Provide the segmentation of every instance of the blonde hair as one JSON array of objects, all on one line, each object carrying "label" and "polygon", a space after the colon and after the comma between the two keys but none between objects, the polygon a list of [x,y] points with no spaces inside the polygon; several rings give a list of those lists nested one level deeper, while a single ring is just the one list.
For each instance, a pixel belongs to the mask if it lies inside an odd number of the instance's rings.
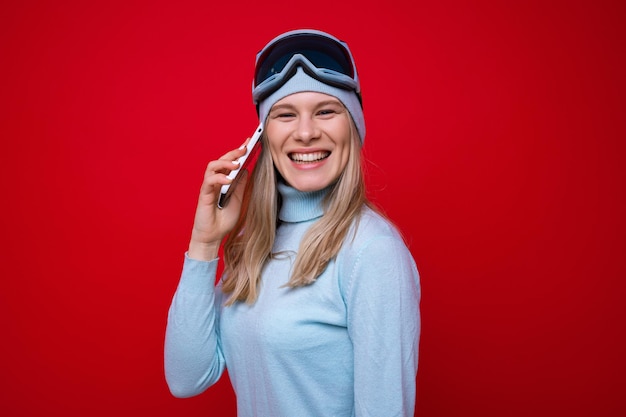
[{"label": "blonde hair", "polygon": [[[222,284],[223,292],[231,294],[225,305],[232,305],[235,301],[255,302],[258,296],[258,285],[260,281],[262,268],[266,261],[276,255],[272,253],[280,206],[280,197],[277,191],[278,178],[268,146],[263,146],[256,165],[246,185],[239,220],[227,238],[224,246],[225,272],[226,278]],[[336,257],[353,224],[358,224],[359,216],[364,205],[373,206],[367,199],[361,157],[361,142],[350,119],[351,137],[348,161],[342,173],[324,199],[324,215],[312,225],[303,237],[294,263],[293,272],[286,286],[294,288],[311,284],[324,270],[330,261]],[[265,136],[263,142],[268,143]]]}]

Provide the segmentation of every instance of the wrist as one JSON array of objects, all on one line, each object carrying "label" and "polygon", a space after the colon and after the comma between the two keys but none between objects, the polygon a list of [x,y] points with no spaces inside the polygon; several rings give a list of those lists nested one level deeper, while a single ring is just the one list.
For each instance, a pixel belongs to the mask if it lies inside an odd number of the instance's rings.
[{"label": "wrist", "polygon": [[213,260],[218,257],[220,242],[197,242],[192,239],[189,244],[188,254],[189,258],[202,261],[209,261]]}]

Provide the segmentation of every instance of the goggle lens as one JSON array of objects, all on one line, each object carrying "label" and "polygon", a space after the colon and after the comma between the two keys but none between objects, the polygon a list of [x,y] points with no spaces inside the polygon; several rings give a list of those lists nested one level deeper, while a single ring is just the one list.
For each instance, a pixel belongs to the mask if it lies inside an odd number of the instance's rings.
[{"label": "goggle lens", "polygon": [[312,34],[301,34],[282,39],[274,45],[264,51],[257,60],[257,65],[255,77],[255,87],[274,75],[280,73],[292,57],[296,54],[300,54],[307,58],[316,68],[331,70],[347,76],[351,78],[355,78],[354,67],[350,54],[343,45],[329,38]]}]

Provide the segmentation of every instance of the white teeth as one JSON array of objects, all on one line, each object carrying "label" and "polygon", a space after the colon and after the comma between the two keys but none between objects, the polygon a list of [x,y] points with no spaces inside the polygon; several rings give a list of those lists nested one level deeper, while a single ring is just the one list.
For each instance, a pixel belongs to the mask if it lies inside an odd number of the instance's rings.
[{"label": "white teeth", "polygon": [[313,153],[292,153],[289,155],[290,159],[296,162],[312,162],[324,159],[330,155],[330,152],[315,152]]}]

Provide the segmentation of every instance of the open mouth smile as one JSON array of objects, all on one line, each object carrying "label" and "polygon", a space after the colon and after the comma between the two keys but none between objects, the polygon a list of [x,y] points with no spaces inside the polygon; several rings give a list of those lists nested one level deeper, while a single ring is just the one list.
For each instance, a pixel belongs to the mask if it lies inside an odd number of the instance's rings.
[{"label": "open mouth smile", "polygon": [[291,153],[288,155],[291,160],[296,163],[301,164],[312,163],[321,161],[329,157],[332,152],[324,151],[323,152],[301,153]]}]

